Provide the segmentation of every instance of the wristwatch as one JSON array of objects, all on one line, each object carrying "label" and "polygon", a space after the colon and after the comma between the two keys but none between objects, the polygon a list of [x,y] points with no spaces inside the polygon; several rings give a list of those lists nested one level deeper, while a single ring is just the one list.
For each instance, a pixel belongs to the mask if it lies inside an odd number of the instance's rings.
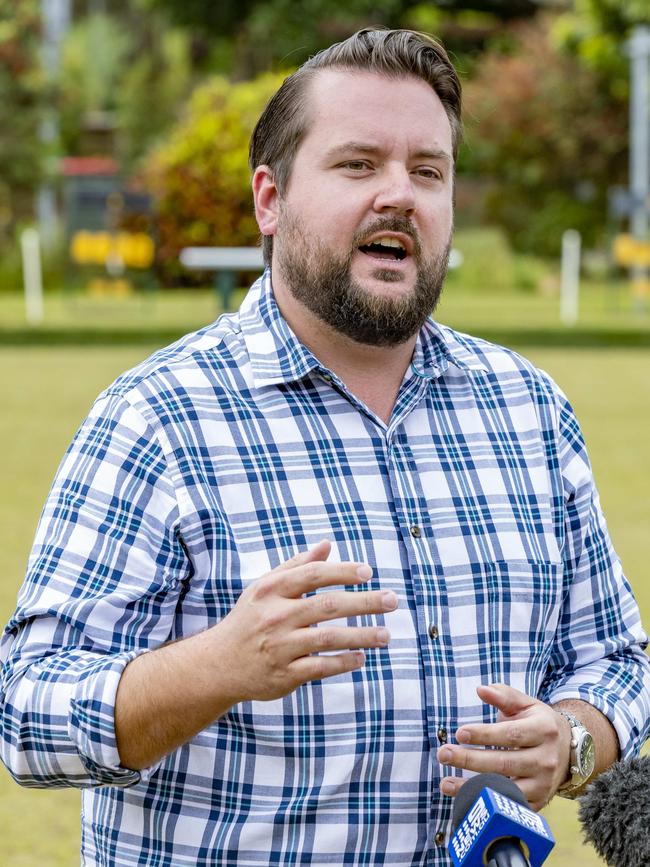
[{"label": "wristwatch", "polygon": [[575,798],[578,792],[592,775],[595,767],[595,747],[592,735],[579,719],[569,712],[562,710],[556,711],[567,720],[571,727],[571,745],[569,772],[571,777],[557,789],[557,794],[562,797],[571,799]]}]

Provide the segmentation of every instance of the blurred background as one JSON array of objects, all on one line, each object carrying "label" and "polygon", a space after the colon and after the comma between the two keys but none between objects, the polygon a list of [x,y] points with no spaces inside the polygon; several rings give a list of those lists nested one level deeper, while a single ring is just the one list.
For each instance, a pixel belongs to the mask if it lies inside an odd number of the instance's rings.
[{"label": "blurred background", "polygon": [[[466,131],[457,171],[457,224],[453,260],[438,318],[455,327],[513,347],[550,372],[569,395],[583,424],[610,529],[646,620],[650,623],[650,499],[646,491],[650,471],[650,242],[648,235],[650,0],[301,0],[0,0],[0,427],[0,546],[5,558],[0,588],[0,620],[7,621],[13,607],[41,506],[62,453],[98,391],[161,345],[237,306],[256,272],[259,254],[230,249],[257,247],[247,156],[248,136],[264,104],[286,74],[319,49],[367,25],[410,27],[438,35],[449,50],[464,82]],[[2,768],[0,775],[0,860],[11,867],[65,867],[79,862],[79,793],[22,790]],[[556,800],[545,812],[559,840],[548,865],[600,864],[592,850],[582,844],[574,805]]]}]

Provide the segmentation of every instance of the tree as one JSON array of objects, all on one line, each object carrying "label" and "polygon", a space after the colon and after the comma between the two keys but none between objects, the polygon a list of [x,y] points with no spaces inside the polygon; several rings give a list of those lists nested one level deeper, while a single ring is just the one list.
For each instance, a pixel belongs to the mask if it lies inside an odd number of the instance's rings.
[{"label": "tree", "polygon": [[[289,63],[298,65],[312,54],[364,26],[379,25],[390,27],[415,26],[444,35],[440,29],[452,32],[451,46],[455,49],[465,36],[472,42],[476,36],[472,28],[463,26],[462,17],[474,11],[485,19],[495,22],[533,16],[540,10],[536,0],[441,0],[435,5],[417,0],[303,0],[299,4],[292,0],[220,0],[219,4],[211,0],[144,0],[152,8],[164,10],[173,22],[190,29],[197,45],[203,42],[205,55],[213,61],[218,56],[223,62],[221,72],[230,73],[233,69],[235,78],[248,78],[266,69]],[[444,26],[448,21],[453,24],[452,29]]]},{"label": "tree", "polygon": [[[307,22],[309,30],[318,29],[324,20],[347,15],[355,17],[365,16],[369,23],[375,14],[382,18],[389,14],[393,24],[406,12],[417,6],[432,6],[417,0],[400,0],[388,3],[379,0],[369,3],[350,0],[346,3],[329,0],[319,3],[317,7],[321,17],[315,18],[303,15],[295,2],[288,4],[274,0],[223,0],[217,3],[211,0],[149,0],[151,6],[166,10],[175,23],[215,35],[234,36],[251,14],[257,14],[263,6],[275,21],[282,19],[292,27],[294,17],[298,16]],[[493,15],[502,20],[534,16],[539,10],[539,3],[535,0],[440,0],[435,6],[445,12],[475,10]]]},{"label": "tree", "polygon": [[15,223],[33,215],[33,198],[40,179],[43,153],[39,135],[42,108],[45,94],[45,84],[39,65],[40,29],[39,6],[37,0],[22,0],[18,5],[8,0],[0,0],[0,243],[8,238]]},{"label": "tree", "polygon": [[105,14],[96,14],[79,19],[71,29],[63,43],[61,69],[57,84],[61,131],[61,145],[64,153],[78,155],[84,152],[83,140],[89,118],[101,115],[112,123],[122,75],[125,68],[127,58],[132,49],[132,37],[129,31],[115,19]]},{"label": "tree", "polygon": [[581,62],[601,76],[602,85],[610,91],[614,98],[625,99],[629,92],[629,60],[624,47],[635,25],[647,25],[650,21],[650,0],[575,0],[573,11],[559,17],[553,33],[560,44],[567,50],[579,58]]},{"label": "tree", "polygon": [[70,31],[63,46],[62,67],[57,86],[61,125],[61,147],[65,154],[81,155],[97,146],[95,141],[86,142],[89,127],[100,120],[115,138],[110,147],[126,171],[133,170],[147,150],[175,121],[181,104],[191,90],[192,72],[189,56],[189,39],[183,32],[168,28],[160,17],[150,13],[142,17],[135,6],[118,16],[101,13],[79,18]]},{"label": "tree", "polygon": [[464,170],[494,178],[496,182],[486,201],[488,217],[504,226],[516,247],[544,254],[558,254],[562,232],[569,227],[581,230],[587,244],[595,244],[606,221],[606,197],[608,187],[623,180],[626,172],[627,111],[624,103],[611,97],[600,76],[577,58],[561,50],[552,38],[552,20],[517,26],[512,32],[509,52],[488,54],[466,89],[467,146],[462,157]]}]

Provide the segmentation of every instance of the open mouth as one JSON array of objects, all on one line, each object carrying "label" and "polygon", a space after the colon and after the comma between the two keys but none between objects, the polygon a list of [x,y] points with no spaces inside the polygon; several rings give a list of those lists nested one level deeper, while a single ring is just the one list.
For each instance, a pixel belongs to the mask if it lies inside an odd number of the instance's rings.
[{"label": "open mouth", "polygon": [[368,244],[360,245],[358,249],[363,253],[372,257],[383,260],[401,261],[408,255],[405,246],[400,240],[390,237],[382,237]]}]

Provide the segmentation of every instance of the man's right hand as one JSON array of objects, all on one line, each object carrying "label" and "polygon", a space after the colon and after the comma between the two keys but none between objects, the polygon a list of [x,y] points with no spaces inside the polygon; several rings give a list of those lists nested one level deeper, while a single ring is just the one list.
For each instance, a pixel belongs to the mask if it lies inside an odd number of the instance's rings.
[{"label": "man's right hand", "polygon": [[284,696],[310,680],[321,679],[360,668],[364,662],[363,648],[387,646],[389,634],[384,627],[341,626],[328,624],[331,620],[386,613],[398,607],[394,592],[335,590],[308,595],[321,588],[363,585],[372,575],[369,565],[358,563],[326,563],[331,544],[324,540],[247,586],[230,613],[223,620],[203,632],[163,646],[133,659],[122,672],[115,703],[115,727],[120,761],[125,768],[144,769],[190,739],[241,700],[270,700]]},{"label": "man's right hand", "polygon": [[388,630],[381,626],[347,626],[329,625],[327,621],[391,612],[397,607],[397,596],[391,591],[358,591],[334,590],[307,596],[317,590],[329,587],[365,584],[373,574],[370,566],[360,563],[327,563],[331,544],[324,540],[309,550],[294,557],[247,587],[230,613],[213,629],[220,649],[219,657],[229,665],[233,703],[244,700],[267,700],[282,697],[308,681],[324,678],[361,668],[366,657],[361,649],[387,646],[390,636]]}]

